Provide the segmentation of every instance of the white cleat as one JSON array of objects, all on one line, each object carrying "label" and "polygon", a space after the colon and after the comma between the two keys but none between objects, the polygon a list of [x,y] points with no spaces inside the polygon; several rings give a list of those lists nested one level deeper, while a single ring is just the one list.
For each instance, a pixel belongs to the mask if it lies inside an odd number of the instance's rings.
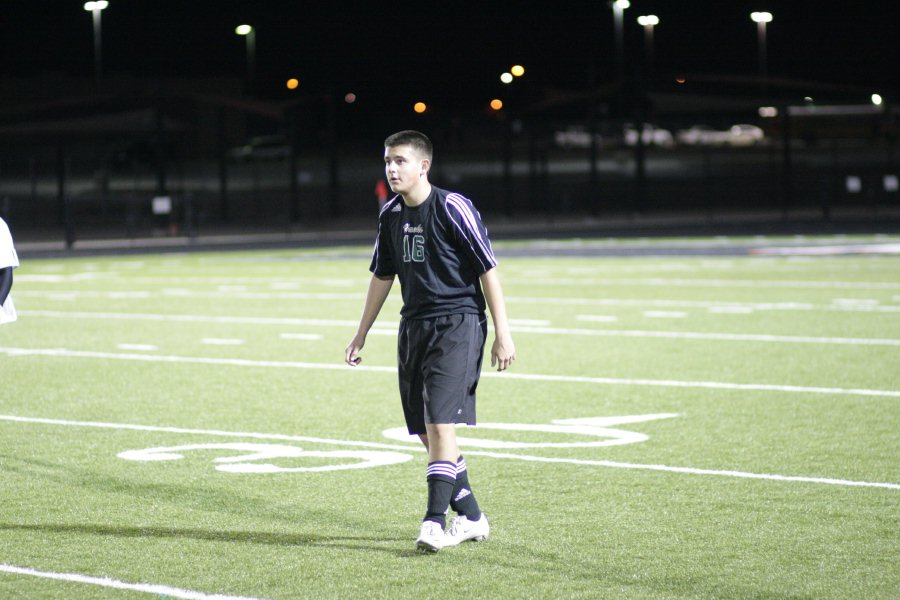
[{"label": "white cleat", "polygon": [[486,515],[483,512],[481,516],[477,521],[471,521],[462,515],[453,518],[447,530],[443,544],[445,547],[450,546],[454,546],[468,540],[477,541],[483,541],[489,537],[490,529]]},{"label": "white cleat", "polygon": [[446,545],[446,540],[444,532],[439,524],[433,521],[426,520],[422,523],[419,536],[416,541],[416,548],[421,551],[433,553],[437,552]]}]

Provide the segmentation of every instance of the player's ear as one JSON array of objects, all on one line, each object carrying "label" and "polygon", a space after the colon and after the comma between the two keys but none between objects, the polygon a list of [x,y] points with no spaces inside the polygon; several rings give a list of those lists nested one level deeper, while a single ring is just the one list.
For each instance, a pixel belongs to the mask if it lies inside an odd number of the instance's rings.
[{"label": "player's ear", "polygon": [[420,176],[424,176],[428,172],[430,165],[430,161],[427,159],[423,159],[421,163],[421,165]]}]

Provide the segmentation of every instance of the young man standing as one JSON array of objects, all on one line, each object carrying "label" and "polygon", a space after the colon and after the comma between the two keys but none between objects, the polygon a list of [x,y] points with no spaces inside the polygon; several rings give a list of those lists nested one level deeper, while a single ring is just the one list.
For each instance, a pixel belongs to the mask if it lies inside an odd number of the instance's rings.
[{"label": "young man standing", "polygon": [[[496,336],[491,351],[491,365],[503,372],[516,358],[492,247],[478,212],[469,200],[459,194],[432,186],[428,179],[433,153],[432,143],[423,133],[403,130],[385,139],[385,171],[391,189],[398,195],[387,202],[380,213],[374,255],[370,266],[371,278],[358,331],[345,350],[345,361],[352,366],[358,365],[366,337],[389,293],[396,275],[400,280],[403,303],[398,340],[398,361],[401,398],[408,431],[419,436],[428,451],[427,481],[428,489],[427,509],[416,544],[419,549],[431,552],[469,540],[483,540],[489,536],[489,526],[472,493],[465,462],[457,447],[455,423],[475,424],[475,400],[487,330],[486,307],[490,309]],[[449,507],[458,513],[444,532]]]}]

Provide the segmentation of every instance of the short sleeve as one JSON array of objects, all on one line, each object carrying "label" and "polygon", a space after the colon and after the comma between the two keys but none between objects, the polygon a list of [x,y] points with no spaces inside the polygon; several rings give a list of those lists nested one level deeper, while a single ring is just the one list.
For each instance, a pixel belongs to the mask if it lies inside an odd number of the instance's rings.
[{"label": "short sleeve", "polygon": [[10,267],[17,268],[20,264],[15,250],[10,232],[6,223],[0,218],[0,268],[5,268]]},{"label": "short sleeve", "polygon": [[382,212],[379,222],[373,255],[369,270],[378,277],[389,277],[397,274],[393,259],[392,247],[385,212]]},{"label": "short sleeve", "polygon": [[458,194],[451,193],[446,196],[445,209],[451,224],[451,230],[461,250],[467,257],[473,268],[480,274],[490,270],[498,264],[494,255],[486,227],[482,223],[480,215],[470,200]]}]

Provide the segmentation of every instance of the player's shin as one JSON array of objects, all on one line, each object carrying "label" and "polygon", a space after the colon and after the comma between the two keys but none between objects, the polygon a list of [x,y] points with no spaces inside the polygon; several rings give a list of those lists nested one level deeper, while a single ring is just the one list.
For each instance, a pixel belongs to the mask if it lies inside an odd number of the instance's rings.
[{"label": "player's shin", "polygon": [[458,458],[456,468],[456,480],[450,504],[450,508],[459,514],[464,516],[471,521],[477,521],[481,516],[481,511],[471,487],[468,478],[468,473],[466,463],[464,458],[461,454]]},{"label": "player's shin", "polygon": [[424,520],[429,520],[437,523],[443,528],[446,524],[446,518],[456,481],[456,465],[450,462],[442,461],[436,461],[429,464],[426,471],[426,478],[428,486],[428,497],[426,513]]}]

